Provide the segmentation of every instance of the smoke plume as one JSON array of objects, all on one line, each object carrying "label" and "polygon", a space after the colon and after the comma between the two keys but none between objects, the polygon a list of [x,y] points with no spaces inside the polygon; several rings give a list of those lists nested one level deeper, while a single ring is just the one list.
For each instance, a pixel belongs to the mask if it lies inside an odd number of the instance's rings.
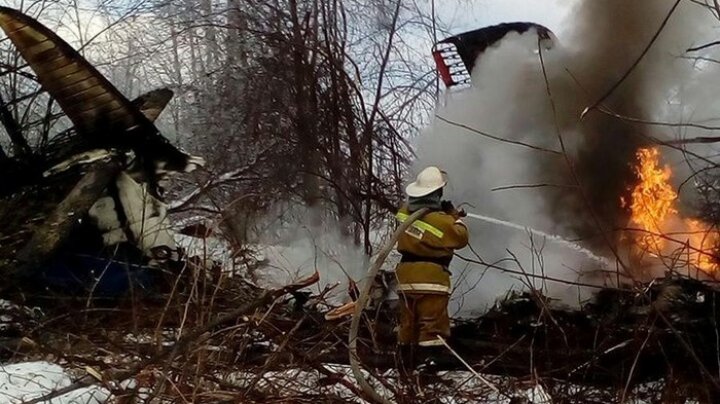
[{"label": "smoke plume", "polygon": [[269,288],[278,288],[308,277],[317,271],[321,278],[312,291],[317,294],[322,293],[327,287],[332,289],[325,296],[330,303],[337,304],[349,301],[348,288],[350,280],[358,282],[363,278],[368,265],[366,257],[361,246],[356,245],[350,237],[342,232],[334,221],[321,221],[317,223],[308,223],[307,217],[318,217],[323,213],[315,208],[295,207],[284,214],[280,222],[271,222],[264,230],[258,248],[260,255],[265,261],[261,268],[255,274],[258,285]]},{"label": "smoke plume", "polygon": [[[680,2],[638,65],[626,74],[654,38],[676,1],[629,2],[622,0],[576,2],[572,13],[558,34],[555,48],[542,51],[545,73],[539,61],[537,36],[532,33],[507,35],[500,45],[486,51],[473,70],[473,88],[448,94],[437,110],[438,119],[417,140],[417,170],[428,165],[437,165],[448,171],[451,183],[448,192],[456,203],[469,202],[468,210],[581,241],[587,247],[610,258],[622,240],[619,230],[627,225],[628,212],[618,203],[635,181],[632,165],[638,148],[652,143],[652,139],[668,140],[679,135],[692,136],[699,133],[666,126],[640,124],[636,120],[678,122],[708,118],[713,111],[709,74],[718,74],[712,66],[683,58],[688,48],[708,38],[714,23],[708,10],[691,2]],[[597,265],[568,249],[514,230],[468,219],[472,244],[484,262],[497,262],[501,267],[596,285],[606,281]],[[480,309],[498,297],[498,292],[522,287],[533,277],[510,276],[497,270],[456,260],[453,269],[457,283],[456,302],[464,311]],[[591,294],[589,289],[548,282],[546,293],[574,304]],[[679,152],[663,149],[667,163],[676,164],[683,160]],[[581,118],[583,110],[600,100],[601,104]],[[600,110],[635,119],[620,119]],[[483,134],[499,137],[513,143],[494,140]],[[622,83],[605,98],[611,88],[623,78]],[[457,125],[478,129],[481,134]],[[536,279],[535,287],[544,285]],[[473,256],[468,250],[462,255]]]}]

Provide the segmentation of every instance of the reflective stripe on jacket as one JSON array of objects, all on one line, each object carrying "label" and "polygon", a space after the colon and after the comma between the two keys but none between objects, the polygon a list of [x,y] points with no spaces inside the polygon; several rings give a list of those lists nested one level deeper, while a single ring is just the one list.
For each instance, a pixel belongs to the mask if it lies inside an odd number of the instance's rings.
[{"label": "reflective stripe on jacket", "polygon": [[[398,291],[406,293],[450,294],[450,274],[446,266],[438,262],[449,262],[455,250],[465,247],[468,243],[468,231],[464,224],[453,216],[441,211],[435,211],[427,214],[412,224],[398,239],[398,251],[413,258],[407,262],[402,262],[398,265],[396,270],[398,278]],[[409,213],[405,207],[398,212],[396,218],[403,223],[409,217]],[[423,261],[424,256],[428,261]]]}]

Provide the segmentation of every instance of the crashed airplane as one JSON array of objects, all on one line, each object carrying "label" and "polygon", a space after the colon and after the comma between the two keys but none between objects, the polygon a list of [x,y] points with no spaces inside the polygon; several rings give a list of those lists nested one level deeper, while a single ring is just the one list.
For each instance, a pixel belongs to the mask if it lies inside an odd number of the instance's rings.
[{"label": "crashed airplane", "polygon": [[539,24],[527,22],[513,22],[490,26],[452,36],[437,42],[432,49],[432,54],[435,61],[438,73],[447,88],[455,87],[462,88],[470,85],[472,72],[477,62],[490,47],[498,46],[507,35],[512,33],[521,34],[528,32],[534,32],[538,37],[538,45],[548,49],[552,48],[556,40],[555,35],[547,28]]},{"label": "crashed airplane", "polygon": [[165,89],[155,90],[131,102],[81,55],[53,32],[34,19],[10,8],[0,6],[0,26],[28,66],[1,71],[0,75],[15,74],[28,67],[36,75],[23,71],[25,77],[32,77],[59,107],[74,127],[47,139],[40,147],[32,147],[11,109],[20,103],[0,101],[0,121],[8,138],[0,140],[0,167],[6,180],[0,186],[0,270],[4,278],[2,291],[17,289],[23,292],[34,287],[78,293],[91,289],[98,295],[111,295],[128,288],[129,279],[139,279],[141,284],[154,276],[153,269],[180,258],[170,229],[162,191],[164,180],[172,173],[190,172],[204,164],[204,160],[186,153],[171,144],[156,128],[154,121],[173,97],[172,91]]}]

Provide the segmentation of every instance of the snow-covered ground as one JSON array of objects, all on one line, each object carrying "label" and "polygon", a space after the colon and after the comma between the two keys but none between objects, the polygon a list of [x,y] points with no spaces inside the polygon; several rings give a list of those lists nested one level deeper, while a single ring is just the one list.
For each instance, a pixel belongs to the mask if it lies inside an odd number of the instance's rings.
[{"label": "snow-covered ground", "polygon": [[[240,388],[253,388],[260,392],[276,395],[291,397],[298,394],[310,393],[333,396],[347,402],[367,403],[347,387],[356,385],[350,366],[328,364],[324,365],[325,373],[295,369],[283,371],[267,372],[261,375],[244,372],[238,372],[228,375],[224,379]],[[449,404],[478,402],[479,397],[487,404],[509,404],[512,398],[525,398],[532,404],[552,404],[552,398],[540,384],[531,384],[506,391],[494,392],[473,373],[464,371],[439,372],[437,381],[421,386],[413,386],[416,393],[423,394],[430,398],[437,399],[441,403]],[[377,389],[378,393],[392,401],[392,392],[371,378],[367,380]],[[484,375],[483,378],[499,386],[508,384],[509,378]],[[382,376],[387,381],[397,381],[396,371],[387,371]],[[282,391],[277,390],[282,386]]]},{"label": "snow-covered ground", "polygon": [[[61,366],[46,362],[27,362],[23,363],[0,365],[0,403],[16,404],[41,397],[55,390],[66,387],[72,384],[71,376]],[[111,393],[102,387],[88,387],[73,391],[43,403],[52,404],[101,404],[107,402]]]},{"label": "snow-covered ground", "polygon": [[[343,401],[362,404],[367,403],[356,395],[352,389],[358,389],[350,367],[345,365],[323,364],[323,371],[294,369],[256,373],[248,372],[235,372],[214,375],[227,383],[217,396],[226,396],[230,399],[240,392],[250,389],[273,398],[290,400],[303,396],[321,396],[334,397]],[[421,383],[414,382],[412,388],[416,394],[437,400],[441,403],[453,404],[466,403],[509,404],[513,398],[532,404],[553,404],[553,398],[542,384],[534,381],[522,381],[502,376],[480,375],[467,371],[438,372],[436,377]],[[70,371],[56,364],[40,361],[0,365],[0,404],[20,404],[43,396],[55,390],[71,385],[73,378]],[[42,402],[42,404],[101,404],[114,402],[111,393],[103,387],[93,386],[75,390],[64,395]],[[660,382],[653,382],[638,386],[629,393],[626,402],[634,404],[644,404],[652,401]],[[364,373],[379,394],[391,400],[394,394],[386,387],[391,385],[393,390],[398,388],[397,371],[389,370],[381,375],[384,385],[377,382],[365,372]],[[599,391],[580,386],[566,386],[565,392],[579,398],[586,394],[596,397]],[[123,389],[136,388],[136,382],[131,380],[120,383]],[[147,389],[141,388],[140,399],[148,400]],[[227,391],[229,385],[235,386],[237,392]],[[410,387],[406,382],[400,390],[407,391]],[[694,404],[698,401],[686,400],[685,404]],[[84,375],[90,370],[80,370]]]},{"label": "snow-covered ground", "polygon": [[[238,389],[251,388],[276,396],[300,394],[329,394],[351,402],[364,403],[347,386],[356,385],[349,366],[333,365],[325,365],[327,372],[340,377],[330,382],[327,376],[315,371],[308,371],[296,369],[283,371],[267,372],[259,374],[239,372],[226,376],[226,380],[236,385]],[[69,373],[59,365],[46,362],[28,362],[15,364],[0,365],[0,403],[19,404],[25,401],[36,399],[53,391],[71,385],[72,379]],[[485,388],[474,375],[468,372],[446,372],[441,374],[442,379],[449,383],[443,390],[444,396],[440,401],[444,403],[454,403],[467,402],[466,397],[471,394],[475,396],[479,390]],[[112,393],[103,388],[94,386],[76,390],[61,396],[42,402],[46,404],[101,404],[109,401]],[[534,385],[529,388],[516,391],[506,397],[489,392],[486,402],[502,404],[508,403],[511,396],[527,397],[531,403],[540,404],[550,403],[551,399],[540,385]],[[436,386],[430,385],[424,388],[429,393],[437,394]],[[378,386],[381,393],[387,395],[388,391]],[[392,374],[383,375],[392,378]]]}]

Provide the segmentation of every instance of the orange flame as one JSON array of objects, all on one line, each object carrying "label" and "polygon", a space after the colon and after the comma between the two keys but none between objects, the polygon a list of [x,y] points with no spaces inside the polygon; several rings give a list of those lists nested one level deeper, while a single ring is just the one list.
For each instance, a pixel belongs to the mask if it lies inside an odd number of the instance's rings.
[{"label": "orange flame", "polygon": [[[713,251],[720,241],[720,234],[701,221],[697,220],[680,218],[675,206],[678,195],[670,183],[672,172],[669,166],[660,166],[660,151],[656,148],[643,148],[638,150],[635,170],[638,181],[631,193],[631,201],[629,205],[631,213],[630,222],[632,227],[640,230],[633,236],[637,247],[642,251],[658,257],[665,257],[682,250],[682,256],[678,256],[678,261],[698,268],[706,272],[716,272],[719,268],[713,256]],[[622,206],[626,206],[625,201],[621,199]]]}]

